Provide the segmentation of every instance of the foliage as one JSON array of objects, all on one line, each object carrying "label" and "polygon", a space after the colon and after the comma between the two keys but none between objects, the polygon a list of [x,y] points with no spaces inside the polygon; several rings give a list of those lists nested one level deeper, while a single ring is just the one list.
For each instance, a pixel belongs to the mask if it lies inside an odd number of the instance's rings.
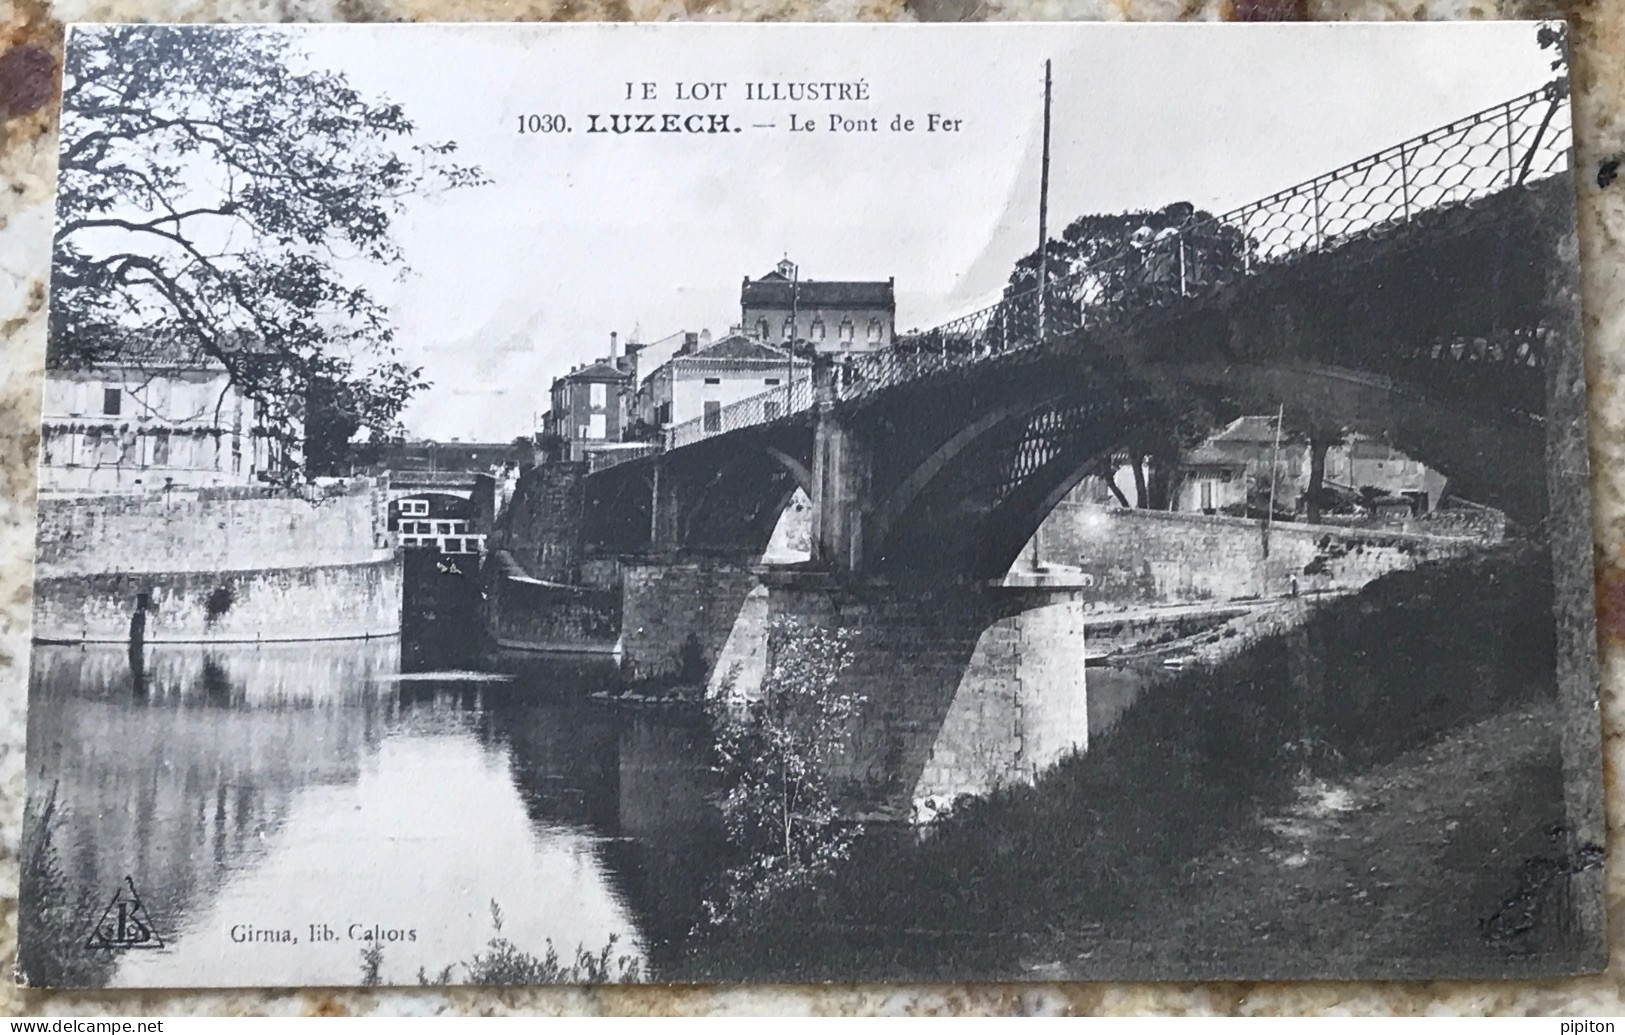
[{"label": "foliage", "polygon": [[[540,956],[530,954],[502,935],[503,915],[500,905],[494,899],[489,903],[493,932],[484,949],[461,963],[468,984],[498,986],[557,984],[575,984],[636,983],[642,980],[642,964],[636,953],[615,954],[619,936],[612,933],[603,947],[595,953],[578,944],[573,960],[564,964],[550,939],[545,941],[545,952]],[[383,943],[377,942],[363,952],[362,985],[377,985],[383,957]],[[452,982],[457,964],[448,964],[431,977],[426,967],[420,967],[415,976],[420,986],[446,985]]]},{"label": "foliage", "polygon": [[[1271,622],[1246,631],[1239,651],[1173,671],[1153,669],[1108,732],[1038,775],[1031,785],[1015,781],[985,795],[959,801],[923,838],[867,836],[817,889],[779,896],[748,923],[704,943],[697,958],[674,963],[671,980],[815,981],[856,973],[868,980],[910,980],[975,972],[997,979],[1031,978],[1035,960],[1075,961],[1080,970],[1103,944],[1189,959],[1179,925],[1229,883],[1240,904],[1263,886],[1233,885],[1236,861],[1257,850],[1275,858],[1280,836],[1258,822],[1293,803],[1308,757],[1315,777],[1339,780],[1422,746],[1436,734],[1516,704],[1553,695],[1550,561],[1539,548],[1513,544],[1486,554],[1389,573],[1360,593],[1316,604],[1301,625]],[[1209,931],[1216,953],[1258,941],[1258,932],[1232,923],[1242,908]],[[1428,701],[1393,693],[1393,687],[1416,684],[1439,688]],[[1177,931],[1161,943],[1152,932]]]},{"label": "foliage", "polygon": [[426,384],[419,369],[400,361],[386,307],[376,300],[366,281],[407,272],[391,228],[409,198],[486,182],[479,170],[450,163],[456,144],[413,142],[415,127],[398,104],[366,100],[339,73],[308,68],[287,30],[130,25],[79,29],[63,69],[63,119],[49,349],[52,363],[70,368],[111,362],[143,372],[186,362],[223,367],[236,387],[257,406],[259,422],[294,475],[310,406],[323,464],[347,428],[391,432],[406,401]]},{"label": "foliage", "polygon": [[[1193,292],[1226,283],[1242,271],[1249,243],[1244,233],[1183,201],[1157,210],[1080,216],[1045,244],[1047,271],[1046,307],[1056,326],[1076,327],[1082,310],[1108,306],[1128,315],[1162,303],[1184,291]],[[1174,494],[1181,455],[1211,432],[1215,419],[1211,406],[1198,399],[1186,399],[1159,418],[1139,422],[1119,446],[1119,456],[1103,462],[1101,474],[1126,506],[1165,510]],[[1018,261],[1006,286],[1005,297],[1011,300],[1037,290],[1041,254],[1036,250]],[[1119,463],[1133,470],[1136,495],[1131,505],[1111,477]],[[1017,319],[1032,318],[1025,311]]]},{"label": "foliage", "polygon": [[[1163,301],[1180,291],[1182,274],[1187,290],[1223,284],[1242,269],[1249,242],[1244,233],[1183,201],[1155,210],[1077,217],[1060,235],[1045,242],[1049,290],[1046,303],[1051,313],[1067,316],[1061,322],[1076,327],[1078,312],[1084,308],[1110,304],[1127,313]],[[1019,260],[1010,276],[1005,293],[1007,298],[1037,290],[1041,255],[1037,249]]]},{"label": "foliage", "polygon": [[[502,935],[503,919],[500,905],[493,899],[490,909],[494,933],[484,950],[462,964],[470,984],[489,985],[587,984],[634,983],[641,980],[641,962],[635,954],[614,954],[619,937],[611,933],[606,944],[595,954],[578,945],[572,962],[563,964],[551,940],[546,941],[545,953],[539,957],[526,952]],[[419,984],[448,984],[454,968],[446,966],[433,981],[422,968],[418,974]]]},{"label": "foliage", "polygon": [[663,433],[660,427],[638,418],[630,422],[624,430],[622,436],[623,441],[630,442],[659,442],[663,440]]},{"label": "foliage", "polygon": [[850,632],[779,617],[770,624],[768,642],[769,666],[758,694],[742,698],[733,691],[736,673],[730,673],[712,706],[715,728],[715,768],[722,780],[721,809],[725,837],[735,862],[726,869],[719,891],[705,904],[709,920],[716,925],[740,921],[779,891],[811,884],[847,857],[862,828],[840,818],[835,769],[847,747],[849,728],[866,698],[841,687],[840,676],[853,660]]},{"label": "foliage", "polygon": [[[1129,429],[1116,458],[1127,464],[1133,470],[1136,493],[1134,507],[1159,510],[1169,509],[1178,488],[1178,481],[1186,452],[1206,439],[1221,422],[1216,407],[1208,400],[1194,394],[1182,393],[1174,406],[1166,401]],[[1108,478],[1115,490],[1115,482],[1109,473]]]},{"label": "foliage", "polygon": [[361,951],[362,970],[361,985],[369,987],[381,984],[380,972],[383,960],[383,943],[379,940],[373,940]]},{"label": "foliage", "polygon": [[351,383],[322,377],[312,379],[306,394],[303,463],[304,472],[312,477],[351,475],[356,469],[383,463],[387,447],[405,441],[398,427],[382,431],[376,428],[364,428],[358,414],[363,404]]},{"label": "foliage", "polygon": [[535,437],[537,455],[543,457],[552,463],[567,458],[568,450],[568,440],[556,432],[544,432]]},{"label": "foliage", "polygon": [[102,986],[116,960],[110,951],[93,952],[86,949],[86,936],[101,904],[87,888],[71,889],[55,842],[59,824],[57,786],[55,782],[43,797],[30,797],[25,812],[19,862],[18,958],[17,979],[32,987]]}]

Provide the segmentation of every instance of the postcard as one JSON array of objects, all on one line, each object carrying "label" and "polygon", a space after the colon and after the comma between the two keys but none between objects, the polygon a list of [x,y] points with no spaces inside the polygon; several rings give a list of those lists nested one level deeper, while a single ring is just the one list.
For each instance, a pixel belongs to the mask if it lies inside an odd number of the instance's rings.
[{"label": "postcard", "polygon": [[1559,22],[1411,25],[75,25],[67,38],[43,419],[17,980],[37,988],[593,983],[1533,977],[1603,967],[1601,787],[1585,411],[1565,30]]}]

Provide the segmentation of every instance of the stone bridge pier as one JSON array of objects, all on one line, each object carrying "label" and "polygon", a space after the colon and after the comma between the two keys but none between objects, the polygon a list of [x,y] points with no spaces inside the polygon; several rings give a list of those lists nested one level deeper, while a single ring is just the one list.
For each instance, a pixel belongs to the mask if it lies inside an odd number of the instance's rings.
[{"label": "stone bridge pier", "polygon": [[[844,579],[817,572],[723,566],[712,563],[643,571],[630,577],[625,644],[628,666],[652,665],[662,649],[669,669],[683,653],[704,659],[710,692],[754,696],[773,667],[779,635],[816,635],[818,630],[844,633],[848,655],[836,689],[863,698],[848,731],[848,746],[834,773],[853,813],[874,818],[927,818],[964,794],[982,794],[1008,783],[1031,780],[1038,771],[1089,741],[1090,711],[1085,672],[1085,605],[1077,591],[978,584],[901,585],[879,580]],[[658,630],[636,625],[638,586],[651,600],[678,588],[688,595],[687,619]]]},{"label": "stone bridge pier", "polygon": [[1069,752],[1087,749],[1090,725],[1085,664],[1084,605],[1072,592],[981,586],[961,586],[911,589],[876,583],[820,586],[792,577],[768,588],[768,621],[846,631],[852,659],[839,678],[840,688],[865,698],[849,731],[848,750],[836,773],[855,812],[881,817],[927,819],[946,809],[962,794],[982,795],[1009,783],[1030,782],[1038,772]]}]

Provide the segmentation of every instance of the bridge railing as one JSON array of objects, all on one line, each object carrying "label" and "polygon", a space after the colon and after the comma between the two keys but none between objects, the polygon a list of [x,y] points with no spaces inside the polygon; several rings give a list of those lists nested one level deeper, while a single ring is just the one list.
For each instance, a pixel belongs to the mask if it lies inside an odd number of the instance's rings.
[{"label": "bridge railing", "polygon": [[1204,294],[1275,263],[1336,245],[1408,221],[1423,211],[1472,200],[1561,171],[1567,166],[1569,117],[1566,86],[1557,81],[1417,136],[1223,214],[1194,218],[1154,233],[1146,232],[1116,251],[1073,268],[1055,271],[1044,293],[1035,288],[1011,294],[994,305],[928,330],[903,336],[888,350],[853,357],[842,372],[841,398],[857,398],[931,372],[1030,347],[1046,339],[1186,297]]},{"label": "bridge railing", "polygon": [[421,487],[464,487],[473,485],[478,473],[473,471],[458,471],[401,469],[390,471],[391,486],[398,487],[408,486]]},{"label": "bridge railing", "polygon": [[804,377],[722,407],[718,410],[670,427],[666,432],[666,448],[675,448],[731,431],[773,421],[811,407],[813,398],[810,378]]},{"label": "bridge railing", "polygon": [[589,474],[597,473],[619,465],[659,453],[663,447],[658,443],[646,443],[641,445],[629,445],[614,449],[594,450],[586,454],[585,458],[588,465]]},{"label": "bridge railing", "polygon": [[[1477,199],[1566,169],[1570,122],[1566,83],[1559,81],[1472,114],[1225,213],[1191,219],[1154,233],[1145,231],[1118,250],[1072,268],[1052,271],[1046,290],[1015,291],[993,305],[928,330],[900,336],[890,348],[843,358],[837,380],[840,399],[854,399],[935,373],[1034,346],[1053,337],[1184,298],[1207,293],[1272,265],[1405,222],[1425,211]],[[810,381],[796,381],[787,407],[785,388],[770,390],[668,430],[668,449],[807,409],[813,404]]]}]

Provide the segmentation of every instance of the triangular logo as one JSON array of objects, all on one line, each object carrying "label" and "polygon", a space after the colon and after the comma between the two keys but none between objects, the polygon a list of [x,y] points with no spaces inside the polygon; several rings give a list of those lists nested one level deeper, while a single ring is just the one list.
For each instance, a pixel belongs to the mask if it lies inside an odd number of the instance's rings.
[{"label": "triangular logo", "polygon": [[119,950],[137,948],[162,948],[164,944],[146,912],[131,879],[128,875],[113,897],[90,935],[87,944],[89,948]]}]

